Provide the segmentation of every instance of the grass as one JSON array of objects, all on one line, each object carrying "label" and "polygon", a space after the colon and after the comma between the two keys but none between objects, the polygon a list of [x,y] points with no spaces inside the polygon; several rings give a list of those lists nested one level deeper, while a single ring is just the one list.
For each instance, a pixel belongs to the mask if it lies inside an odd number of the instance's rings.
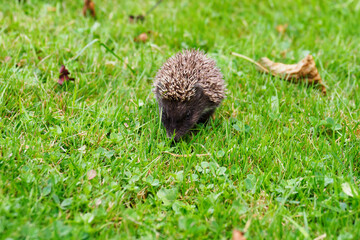
[{"label": "grass", "polygon": [[[356,1],[228,1],[165,1],[141,23],[129,24],[127,15],[144,13],[155,1],[96,1],[97,21],[81,16],[82,1],[54,1],[28,0],[25,4],[14,1],[0,1],[0,239],[230,239],[233,228],[243,231],[248,239],[313,239],[319,237],[329,239],[360,239],[360,233],[360,160],[360,54],[360,4]],[[176,145],[172,145],[159,121],[156,101],[151,91],[153,78],[165,59],[184,48],[200,48],[216,60],[224,75],[228,88],[227,98],[215,114],[215,119],[205,126],[197,126],[195,134],[186,137]],[[237,52],[255,59],[265,56],[277,61],[293,64],[311,52],[327,86],[328,94],[325,98],[317,89],[289,83],[257,72],[252,64],[233,56],[229,52]],[[58,86],[56,82],[61,64],[66,65],[75,81]],[[85,46],[97,38],[122,58],[122,62],[97,43],[85,49],[76,59],[72,60]],[[134,37],[151,30],[149,41],[145,43],[134,42]],[[276,25],[289,24],[285,34],[277,33]],[[165,152],[189,156],[174,156]],[[132,67],[134,73],[123,63]]]}]

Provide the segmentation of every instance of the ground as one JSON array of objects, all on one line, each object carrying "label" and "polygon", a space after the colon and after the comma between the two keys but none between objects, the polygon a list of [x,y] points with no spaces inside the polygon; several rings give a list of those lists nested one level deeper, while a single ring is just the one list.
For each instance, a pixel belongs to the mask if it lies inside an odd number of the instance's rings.
[{"label": "ground", "polygon": [[[286,1],[282,0],[250,1],[215,0],[211,1],[165,0],[141,22],[130,23],[128,16],[144,13],[155,4],[155,0],[137,1],[94,1],[97,19],[82,16],[83,1],[7,0],[0,3],[0,239],[230,239],[234,228],[243,231],[247,239],[360,239],[360,161],[360,57],[360,3],[356,1]],[[216,60],[227,84],[227,97],[209,124],[196,126],[196,130],[175,145],[168,140],[159,119],[157,104],[151,89],[155,74],[167,58],[184,48],[200,49]],[[250,62],[232,56],[229,52],[237,52],[256,60],[264,56],[279,62],[294,63],[311,53],[327,88],[328,96],[323,96],[318,89],[300,84],[293,84],[259,72]],[[75,81],[65,82],[61,87],[58,83],[60,66],[64,64]],[[133,40],[142,33],[149,35],[145,43]]]}]

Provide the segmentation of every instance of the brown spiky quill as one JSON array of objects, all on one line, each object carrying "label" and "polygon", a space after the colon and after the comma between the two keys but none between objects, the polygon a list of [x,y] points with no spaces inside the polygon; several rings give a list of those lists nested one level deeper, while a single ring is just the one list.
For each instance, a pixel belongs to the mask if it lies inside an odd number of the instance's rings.
[{"label": "brown spiky quill", "polygon": [[170,100],[173,100],[182,102],[190,100],[195,94],[195,87],[198,83],[202,87],[204,94],[208,96],[211,101],[218,104],[225,98],[225,86],[222,74],[217,66],[215,61],[206,56],[203,52],[195,50],[185,50],[182,52],[178,53],[174,56],[168,59],[157,73],[154,84],[154,92],[158,91],[162,98]]}]

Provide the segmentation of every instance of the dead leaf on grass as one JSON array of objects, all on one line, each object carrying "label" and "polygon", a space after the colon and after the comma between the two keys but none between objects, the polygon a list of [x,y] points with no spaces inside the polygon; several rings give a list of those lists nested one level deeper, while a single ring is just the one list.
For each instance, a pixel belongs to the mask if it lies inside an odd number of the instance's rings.
[{"label": "dead leaf on grass", "polygon": [[232,240],[246,240],[246,237],[245,239],[244,233],[238,230],[234,229],[232,235]]},{"label": "dead leaf on grass", "polygon": [[25,66],[27,62],[27,60],[26,59],[22,59],[15,65],[20,68]]},{"label": "dead leaf on grass", "polygon": [[56,12],[56,7],[48,6],[47,9],[48,12]]},{"label": "dead leaf on grass", "polygon": [[241,54],[236,53],[232,52],[231,54],[238,57],[242,58],[256,65],[259,71],[279,77],[288,81],[297,83],[298,82],[303,82],[309,85],[313,84],[319,87],[323,95],[326,95],[326,88],[324,84],[316,67],[315,61],[311,55],[307,55],[306,57],[296,64],[289,64],[277,63],[272,61],[265,57],[261,58],[258,62]]},{"label": "dead leaf on grass", "polygon": [[96,177],[97,174],[95,170],[91,169],[93,170],[88,171],[87,175],[88,179],[89,180],[90,180]]},{"label": "dead leaf on grass", "polygon": [[65,81],[73,81],[76,79],[69,77],[70,73],[63,64],[60,69],[60,73],[58,82],[61,86]]},{"label": "dead leaf on grass", "polygon": [[93,0],[84,0],[83,15],[86,16],[87,16],[87,12],[90,11],[91,16],[94,18],[96,18],[95,7],[94,2],[91,1]]},{"label": "dead leaf on grass", "polygon": [[281,24],[277,26],[276,25],[276,30],[281,34],[285,34],[286,31],[288,27],[288,24],[282,24],[284,25]]},{"label": "dead leaf on grass", "polygon": [[326,95],[326,89],[323,83],[319,73],[316,67],[315,61],[311,55],[308,55],[297,64],[289,64],[277,63],[272,61],[265,57],[260,59],[259,64],[268,69],[265,71],[261,68],[258,69],[263,72],[270,73],[271,75],[280,77],[288,81],[293,81],[297,82],[302,81],[310,85],[314,84],[318,86],[323,94]]},{"label": "dead leaf on grass", "polygon": [[141,14],[142,15],[133,16],[135,15],[130,15],[129,17],[129,21],[130,23],[134,23],[138,21],[144,22],[143,21],[145,20],[145,16]]},{"label": "dead leaf on grass", "polygon": [[5,64],[7,62],[9,62],[12,58],[10,56],[6,56],[4,59]]},{"label": "dead leaf on grass", "polygon": [[143,43],[147,42],[148,38],[148,37],[147,33],[141,33],[140,35],[134,38],[134,42],[143,42]]},{"label": "dead leaf on grass", "polygon": [[163,0],[160,0],[156,2],[155,5],[154,5],[144,14],[136,15],[138,16],[133,15],[129,15],[129,21],[130,23],[134,23],[138,21],[139,21],[143,22],[145,19],[145,17],[149,15],[162,1]]}]

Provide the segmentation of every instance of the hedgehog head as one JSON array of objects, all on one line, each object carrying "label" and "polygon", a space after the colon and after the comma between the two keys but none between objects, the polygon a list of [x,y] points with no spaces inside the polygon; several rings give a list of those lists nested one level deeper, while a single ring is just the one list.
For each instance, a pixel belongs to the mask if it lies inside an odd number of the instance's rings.
[{"label": "hedgehog head", "polygon": [[181,101],[163,98],[161,97],[158,98],[159,108],[161,115],[161,120],[166,130],[167,137],[172,138],[177,141],[191,129],[197,123],[203,118],[205,122],[207,120],[204,116],[216,107],[214,105],[204,93],[202,87],[199,85],[194,86],[194,87],[194,95],[188,100]]}]

